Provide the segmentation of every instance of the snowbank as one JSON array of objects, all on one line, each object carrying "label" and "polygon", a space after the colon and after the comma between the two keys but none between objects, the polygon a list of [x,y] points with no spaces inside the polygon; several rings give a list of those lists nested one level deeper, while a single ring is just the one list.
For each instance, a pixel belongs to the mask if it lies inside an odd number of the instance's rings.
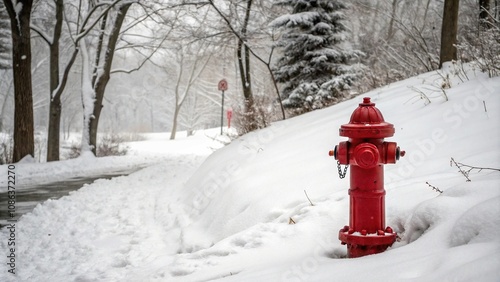
[{"label": "snowbank", "polygon": [[[171,272],[172,276],[201,279],[215,273],[220,277],[242,272],[233,281],[255,281],[255,273],[246,269],[254,267],[262,270],[265,281],[325,281],[329,279],[355,281],[366,279],[382,280],[389,277],[396,280],[455,281],[479,280],[496,282],[500,274],[499,240],[500,172],[475,170],[470,173],[471,183],[454,167],[450,167],[450,158],[475,166],[500,168],[500,129],[500,78],[488,79],[481,75],[470,81],[462,81],[456,77],[444,96],[436,85],[441,85],[441,75],[429,73],[367,93],[385,116],[386,121],[395,124],[397,134],[392,138],[408,153],[397,165],[386,165],[386,189],[387,221],[398,233],[401,239],[389,252],[376,256],[353,260],[331,260],[345,257],[345,249],[336,238],[339,229],[348,223],[348,180],[339,180],[335,161],[327,156],[327,152],[343,138],[337,137],[340,125],[348,122],[350,114],[361,101],[356,99],[319,111],[276,124],[270,128],[245,136],[212,155],[186,185],[191,192],[184,200],[185,205],[196,207],[192,213],[193,222],[184,232],[182,250],[190,253],[180,255]],[[281,255],[257,254],[253,261],[247,257],[250,249],[273,249]],[[291,266],[281,271],[270,271],[272,262]],[[244,263],[228,268],[228,263],[243,258]],[[420,97],[417,87],[430,98],[430,104]],[[430,188],[426,181],[444,191],[441,195]],[[303,190],[306,190],[315,206],[310,206]],[[276,242],[283,247],[276,250]],[[288,225],[291,219],[296,225]],[[210,175],[221,176],[216,179]]]},{"label": "snowbank", "polygon": [[[327,154],[342,138],[338,136],[338,128],[349,121],[350,115],[361,101],[361,97],[312,113],[277,123],[266,129],[246,135],[212,154],[198,167],[208,154],[174,156],[129,176],[95,183],[56,201],[48,201],[20,219],[17,225],[17,280],[23,281],[311,281],[497,281],[500,276],[500,171],[474,170],[469,173],[470,183],[450,162],[451,156],[458,162],[481,167],[500,168],[500,78],[487,78],[480,74],[469,73],[470,81],[452,73],[451,88],[440,91],[444,76],[431,72],[366,93],[381,111],[387,121],[395,125],[396,135],[391,139],[408,153],[397,164],[385,166],[387,223],[397,231],[400,239],[385,253],[354,259],[345,259],[346,249],[337,238],[338,230],[348,223],[348,179],[339,179],[335,161]],[[1,230],[0,249],[6,250],[8,231]],[[0,280],[13,279],[2,263]],[[154,154],[154,150],[144,142],[144,150]],[[434,191],[426,182],[443,191]]]}]

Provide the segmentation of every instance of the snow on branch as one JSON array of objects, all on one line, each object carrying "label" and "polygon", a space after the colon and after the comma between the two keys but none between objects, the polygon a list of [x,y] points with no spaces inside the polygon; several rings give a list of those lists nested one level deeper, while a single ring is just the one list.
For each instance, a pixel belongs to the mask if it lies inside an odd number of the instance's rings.
[{"label": "snow on branch", "polygon": [[[75,42],[77,42],[87,35],[108,12],[108,11],[121,2],[123,2],[121,4],[135,3],[138,1],[136,0],[131,1],[133,0],[128,1],[122,0],[116,0],[112,2],[110,1],[101,2],[99,3],[90,10],[88,15],[85,18],[79,33],[76,37]],[[96,12],[98,8],[103,7],[103,6],[107,6],[91,24],[90,24],[87,29],[86,26],[90,20],[91,16]]]},{"label": "snow on branch", "polygon": [[311,11],[309,12],[305,12],[298,14],[291,14],[283,15],[277,18],[270,23],[271,28],[272,27],[278,27],[285,26],[289,27],[300,26],[307,26],[311,27],[315,24],[312,23],[316,21],[321,17],[317,11]]}]

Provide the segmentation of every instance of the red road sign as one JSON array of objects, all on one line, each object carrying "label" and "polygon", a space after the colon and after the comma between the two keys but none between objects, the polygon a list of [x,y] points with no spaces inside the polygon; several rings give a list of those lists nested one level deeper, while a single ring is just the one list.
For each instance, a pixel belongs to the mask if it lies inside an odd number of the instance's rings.
[{"label": "red road sign", "polygon": [[226,80],[227,79],[223,79],[219,81],[218,86],[218,90],[221,91],[226,91],[228,88],[228,84]]}]

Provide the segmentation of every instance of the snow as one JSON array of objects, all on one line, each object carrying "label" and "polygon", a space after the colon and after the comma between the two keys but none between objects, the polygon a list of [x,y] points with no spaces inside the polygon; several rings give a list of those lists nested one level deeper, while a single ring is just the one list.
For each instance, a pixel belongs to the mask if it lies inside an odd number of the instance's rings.
[{"label": "snow", "polygon": [[[449,162],[452,157],[458,162],[481,167],[500,168],[500,77],[488,78],[483,74],[470,71],[467,81],[450,73],[451,87],[445,90],[448,101],[441,95],[434,95],[430,87],[445,77],[433,71],[365,93],[382,112],[386,121],[395,124],[395,136],[386,140],[395,142],[408,153],[395,164],[385,166],[386,221],[398,234],[399,240],[384,253],[353,259],[346,259],[346,249],[337,238],[339,230],[349,222],[349,178],[339,179],[335,160],[327,152],[345,138],[337,136],[340,125],[347,123],[352,112],[361,101],[360,97],[317,111],[274,124],[268,128],[242,136],[223,148],[213,151],[223,145],[211,137],[218,129],[169,142],[167,135],[151,134],[146,141],[131,143],[132,155],[105,159],[80,159],[52,164],[17,164],[18,180],[57,179],[65,172],[49,174],[58,168],[71,174],[73,170],[105,170],[114,166],[138,163],[137,159],[149,160],[147,167],[128,176],[98,181],[58,200],[46,201],[16,222],[16,276],[7,272],[8,264],[1,263],[0,281],[323,281],[498,281],[500,274],[500,172],[492,170],[474,170],[469,173],[470,182]],[[0,250],[7,252],[8,229],[0,232]],[[431,103],[426,104],[412,87],[418,87],[428,95]],[[438,194],[426,182],[444,191]]]},{"label": "snow", "polygon": [[[124,145],[129,146],[128,155],[119,157],[113,156],[99,158],[83,156],[73,159],[55,162],[50,162],[42,164],[38,163],[29,155],[24,158],[18,163],[15,164],[16,170],[16,190],[31,189],[32,186],[56,182],[65,179],[86,178],[101,175],[109,175],[121,172],[129,172],[159,163],[173,156],[180,158],[187,156],[194,158],[200,158],[208,155],[222,146],[228,140],[217,135],[221,128],[209,130],[196,132],[193,136],[187,138],[185,132],[179,132],[177,136],[179,140],[169,141],[169,134],[152,133],[142,134],[148,140],[128,143]],[[7,192],[7,177],[0,179],[0,192]],[[4,165],[1,165],[2,172],[8,168]],[[73,140],[79,136],[74,136]]]},{"label": "snow", "polygon": [[23,3],[19,2],[16,1],[18,0],[12,0],[13,6],[14,6],[14,10],[16,14],[16,18],[19,32],[21,33],[21,25],[20,18],[19,16],[22,11],[23,5]]},{"label": "snow", "polygon": [[81,91],[83,111],[83,126],[81,146],[81,155],[91,157],[92,153],[91,152],[92,149],[90,143],[90,121],[93,117],[94,106],[96,95],[91,80],[91,72],[90,68],[89,55],[87,49],[85,40],[81,40],[80,46],[82,61],[82,82]]},{"label": "snow", "polygon": [[313,22],[318,19],[320,15],[319,12],[315,11],[312,11],[308,12],[303,12],[299,14],[288,14],[280,16],[271,22],[270,25],[271,26],[275,27],[287,25],[285,26],[289,27],[294,27],[300,25],[304,25],[312,27],[313,26]]}]

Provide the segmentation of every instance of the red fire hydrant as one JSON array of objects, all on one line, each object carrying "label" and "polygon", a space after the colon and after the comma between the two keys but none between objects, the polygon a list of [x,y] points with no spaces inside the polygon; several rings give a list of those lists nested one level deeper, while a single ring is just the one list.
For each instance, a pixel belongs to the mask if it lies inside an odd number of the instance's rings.
[{"label": "red fire hydrant", "polygon": [[330,154],[337,160],[339,175],[342,179],[347,171],[342,172],[340,165],[350,165],[350,216],[349,225],[339,231],[339,238],[343,244],[347,244],[348,252],[348,257],[353,258],[383,252],[395,242],[396,234],[391,227],[385,227],[385,197],[383,164],[392,164],[405,154],[394,142],[385,142],[384,138],[393,136],[395,131],[394,126],[384,121],[382,114],[368,98],[363,98],[363,102],[352,114],[349,123],[341,126],[340,130],[340,136],[349,137],[348,141],[340,142]]}]

